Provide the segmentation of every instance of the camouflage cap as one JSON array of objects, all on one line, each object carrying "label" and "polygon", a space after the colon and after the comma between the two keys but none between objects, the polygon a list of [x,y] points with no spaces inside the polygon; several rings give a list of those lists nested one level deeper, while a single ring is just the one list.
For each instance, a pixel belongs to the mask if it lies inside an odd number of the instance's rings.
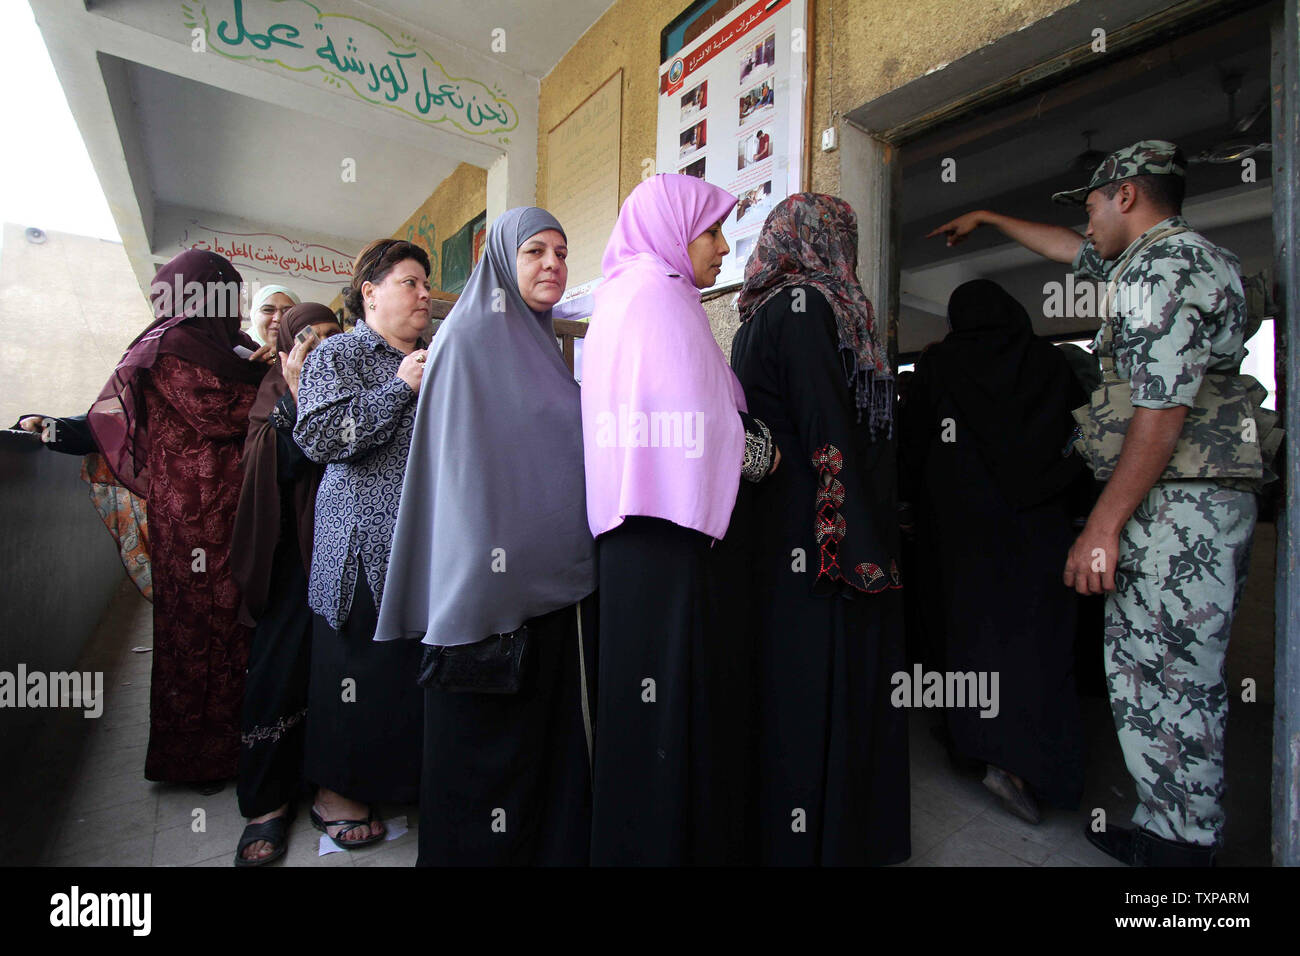
[{"label": "camouflage cap", "polygon": [[1161,140],[1144,140],[1112,153],[1098,166],[1087,186],[1055,193],[1052,197],[1053,201],[1071,205],[1082,205],[1091,191],[1107,184],[1139,175],[1185,175],[1185,166],[1181,152],[1174,143]]}]

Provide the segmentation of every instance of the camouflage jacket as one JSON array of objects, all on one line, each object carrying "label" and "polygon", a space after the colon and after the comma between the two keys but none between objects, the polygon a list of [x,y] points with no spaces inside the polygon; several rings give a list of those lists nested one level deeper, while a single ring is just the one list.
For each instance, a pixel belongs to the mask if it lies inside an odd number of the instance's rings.
[{"label": "camouflage jacket", "polygon": [[[1182,217],[1170,217],[1152,227],[1128,247],[1135,250],[1155,233],[1175,226],[1187,231],[1157,239],[1132,257],[1118,277],[1113,272],[1127,256],[1109,262],[1101,259],[1090,240],[1084,242],[1074,262],[1075,275],[1112,282],[1113,298],[1093,345],[1095,353],[1106,350],[1106,322],[1110,321],[1109,355],[1113,358],[1115,375],[1129,383],[1132,405],[1163,410],[1181,405],[1198,410],[1197,397],[1207,372],[1235,373],[1245,357],[1248,311],[1237,257],[1192,230]],[[1251,418],[1273,414],[1255,408],[1263,395],[1246,390],[1253,380],[1234,377],[1214,379],[1215,403],[1193,414],[1184,426],[1183,442],[1188,442],[1188,458],[1181,458],[1180,478],[1214,477],[1231,486],[1253,486],[1254,479],[1236,476],[1259,475],[1258,446],[1250,448],[1242,442],[1252,440],[1258,424]],[[1119,442],[1129,420],[1117,411]],[[1196,470],[1189,473],[1189,459],[1196,461]],[[1120,399],[1111,393],[1106,401]]]},{"label": "camouflage jacket", "polygon": [[[1157,409],[1168,409],[1178,405],[1193,406],[1206,370],[1228,372],[1238,370],[1245,356],[1244,337],[1247,324],[1247,306],[1237,257],[1192,230],[1182,217],[1171,217],[1152,227],[1133,243],[1140,244],[1149,233],[1175,225],[1190,230],[1155,242],[1130,261],[1116,284],[1113,350],[1116,372],[1131,383],[1133,405]],[[1084,242],[1073,264],[1076,276],[1109,281],[1119,260],[1103,261],[1090,240]],[[1102,335],[1093,342],[1094,352]]]}]

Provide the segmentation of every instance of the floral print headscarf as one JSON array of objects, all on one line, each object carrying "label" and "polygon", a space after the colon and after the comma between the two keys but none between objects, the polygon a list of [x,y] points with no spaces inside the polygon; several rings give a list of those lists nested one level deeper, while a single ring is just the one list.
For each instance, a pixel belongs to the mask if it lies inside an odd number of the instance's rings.
[{"label": "floral print headscarf", "polygon": [[824,194],[796,193],[781,202],[769,213],[747,265],[738,304],[742,321],[747,321],[770,299],[785,288],[808,285],[822,294],[833,310],[848,386],[853,390],[859,415],[867,408],[872,437],[892,436],[894,377],[873,308],[856,277],[858,223],[851,207],[842,199]]}]

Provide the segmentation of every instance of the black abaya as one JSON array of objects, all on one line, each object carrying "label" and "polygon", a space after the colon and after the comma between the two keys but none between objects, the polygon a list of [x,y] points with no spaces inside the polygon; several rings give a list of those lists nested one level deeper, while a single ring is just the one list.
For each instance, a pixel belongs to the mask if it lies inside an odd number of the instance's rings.
[{"label": "black abaya", "polygon": [[746,862],[752,732],[748,702],[752,686],[748,636],[744,633],[728,549],[700,533],[654,517],[627,517],[620,526],[597,537],[600,620],[599,699],[596,726],[591,862],[595,865],[647,865],[730,864]]},{"label": "black abaya", "polygon": [[920,358],[911,386],[903,426],[907,482],[918,513],[919,547],[935,579],[930,581],[941,622],[943,670],[998,675],[998,714],[988,718],[977,707],[949,708],[946,723],[958,753],[1017,775],[1044,803],[1075,808],[1083,790],[1083,737],[1073,672],[1077,596],[1062,584],[1062,573],[1073,538],[1069,505],[1076,484],[1086,479],[1078,456],[1064,454],[1074,425],[1069,412],[1086,398],[1061,351],[1034,336],[1027,311],[1012,297],[988,279],[959,285],[948,302],[952,333]]},{"label": "black abaya", "polygon": [[303,752],[307,712],[313,616],[307,604],[307,579],[298,548],[296,531],[290,523],[290,537],[281,537],[273,560],[271,586],[267,609],[258,621],[251,642],[243,706],[237,792],[241,815],[251,818],[267,814],[297,799],[303,783]]},{"label": "black abaya", "polygon": [[[923,357],[909,393],[905,437],[918,509],[926,512],[924,520],[918,519],[919,547],[936,579],[930,583],[942,629],[944,661],[926,661],[926,667],[999,674],[999,714],[981,718],[979,708],[950,708],[945,715],[954,746],[965,757],[998,767],[1021,777],[1039,800],[1061,808],[1075,808],[1082,793],[1084,765],[1082,727],[1074,679],[1074,641],[1077,621],[1076,594],[1062,584],[1062,571],[1073,540],[1068,493],[1058,493],[1035,505],[1016,509],[1003,495],[952,401],[937,387]],[[944,441],[943,419],[952,419],[956,441]]]},{"label": "black abaya", "polygon": [[[783,456],[776,472],[760,485],[747,489],[732,526],[743,525],[753,557],[753,635],[758,651],[758,841],[766,865],[856,865],[897,863],[910,856],[907,722],[904,711],[890,705],[891,675],[904,668],[904,640],[898,570],[893,443],[871,440],[866,422],[859,422],[837,349],[834,314],[820,293],[807,287],[780,291],[743,324],[733,341],[732,364],[745,389],[751,414],[767,423]],[[792,309],[796,290],[805,308]]]},{"label": "black abaya", "polygon": [[[425,691],[424,766],[420,810],[418,866],[558,865],[585,866],[588,862],[591,819],[591,764],[587,734],[594,694],[595,654],[595,602],[590,599],[526,621],[531,645],[521,688],[516,694],[452,692],[432,687]],[[580,654],[577,608],[583,607]],[[585,666],[587,702],[582,700]]]},{"label": "black abaya", "polygon": [[307,603],[307,578],[299,542],[299,530],[293,505],[293,486],[307,468],[317,468],[293,442],[291,425],[276,428],[276,471],[281,500],[279,534],[271,564],[271,576],[265,611],[258,620],[251,641],[241,718],[241,745],[238,769],[237,792],[241,815],[251,818],[264,815],[296,800],[303,786],[303,762],[313,617]]}]

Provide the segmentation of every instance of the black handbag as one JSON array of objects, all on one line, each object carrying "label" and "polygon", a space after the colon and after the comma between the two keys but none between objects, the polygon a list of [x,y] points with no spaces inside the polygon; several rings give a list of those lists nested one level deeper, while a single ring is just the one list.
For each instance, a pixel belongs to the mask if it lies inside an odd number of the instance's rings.
[{"label": "black handbag", "polygon": [[531,656],[530,652],[531,638],[525,624],[513,632],[492,635],[485,639],[474,643],[450,646],[425,646],[418,682],[421,686],[450,692],[508,694],[517,693],[521,688]]}]

